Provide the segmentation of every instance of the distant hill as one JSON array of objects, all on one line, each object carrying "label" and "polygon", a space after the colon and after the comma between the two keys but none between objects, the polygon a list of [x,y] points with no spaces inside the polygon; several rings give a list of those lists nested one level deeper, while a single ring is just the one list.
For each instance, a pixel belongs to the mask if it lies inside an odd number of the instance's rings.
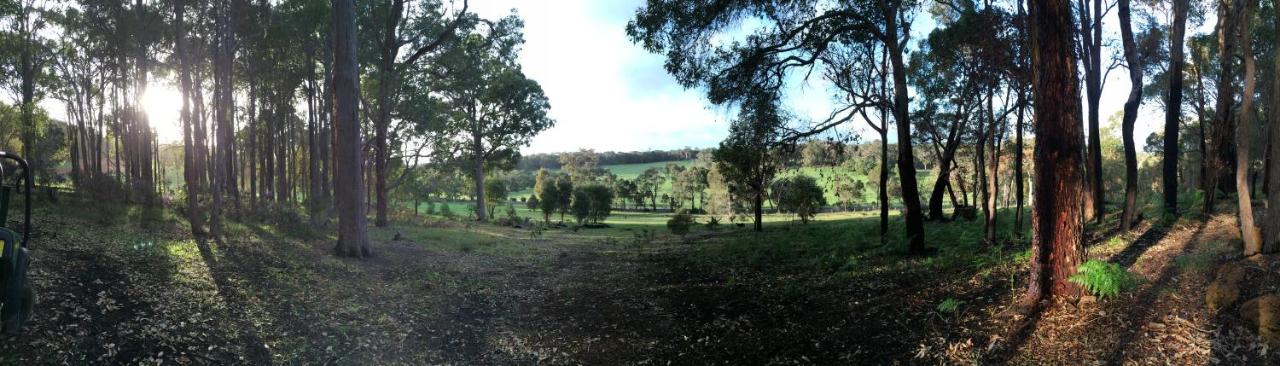
[{"label": "distant hill", "polygon": [[[620,152],[609,151],[596,153],[599,158],[598,166],[606,166],[641,164],[691,160],[696,158],[697,154],[706,149],[683,148],[685,149]],[[523,155],[517,165],[517,170],[534,171],[542,168],[554,170],[561,167],[559,160],[561,153],[545,153],[539,154]],[[615,171],[614,173],[622,175]]]}]

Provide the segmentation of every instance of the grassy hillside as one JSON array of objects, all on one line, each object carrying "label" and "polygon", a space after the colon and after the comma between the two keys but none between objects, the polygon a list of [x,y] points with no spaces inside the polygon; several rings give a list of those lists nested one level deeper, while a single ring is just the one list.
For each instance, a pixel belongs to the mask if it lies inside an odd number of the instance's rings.
[{"label": "grassy hillside", "polygon": [[[865,182],[865,190],[862,203],[868,205],[875,203],[878,187],[872,184],[870,179],[864,174],[852,172],[843,167],[800,167],[788,169],[778,174],[777,179],[802,174],[815,178],[823,189],[828,203],[834,205],[838,200],[836,193],[836,178],[841,175]],[[663,169],[668,164],[673,163],[687,167],[695,164],[695,160],[674,161],[633,164],[605,165],[601,167],[624,179],[634,179],[649,168]],[[926,195],[931,190],[935,179],[929,170],[919,170],[917,177],[922,195]],[[532,188],[512,192],[511,197],[518,199],[532,195]],[[665,181],[659,194],[671,192],[671,181]],[[891,197],[892,201],[896,204],[901,202],[897,197]],[[893,180],[898,180],[896,173],[889,178]]]}]

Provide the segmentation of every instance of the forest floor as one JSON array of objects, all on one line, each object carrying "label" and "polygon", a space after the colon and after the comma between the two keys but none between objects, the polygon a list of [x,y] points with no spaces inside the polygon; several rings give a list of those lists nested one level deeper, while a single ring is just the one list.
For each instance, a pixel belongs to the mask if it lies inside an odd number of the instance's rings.
[{"label": "forest floor", "polygon": [[[1237,251],[1234,218],[1229,214],[1157,225],[1148,221],[1130,233],[1096,235],[1088,255],[1119,264],[1145,279],[1141,285],[1114,298],[1053,306],[1026,318],[1008,311],[1025,286],[1026,240],[981,244],[979,222],[929,223],[929,244],[940,248],[937,257],[904,257],[894,234],[881,244],[874,218],[799,224],[775,223],[763,235],[732,228],[705,230],[684,239],[665,234],[593,236],[562,229],[534,235],[528,230],[433,219],[407,219],[389,228],[371,228],[375,257],[364,261],[331,256],[333,238],[315,233],[287,215],[254,215],[229,224],[224,240],[193,241],[184,221],[168,212],[121,206],[104,214],[81,203],[39,207],[31,246],[35,254],[31,277],[40,298],[35,319],[22,336],[0,342],[0,363],[7,364],[1012,364],[1276,364],[1280,360],[1233,311],[1208,312],[1204,294],[1218,267]],[[1277,290],[1280,260],[1245,261],[1248,282],[1272,284],[1244,287],[1242,299]],[[1001,229],[1011,233],[1012,215],[1003,215]]]}]

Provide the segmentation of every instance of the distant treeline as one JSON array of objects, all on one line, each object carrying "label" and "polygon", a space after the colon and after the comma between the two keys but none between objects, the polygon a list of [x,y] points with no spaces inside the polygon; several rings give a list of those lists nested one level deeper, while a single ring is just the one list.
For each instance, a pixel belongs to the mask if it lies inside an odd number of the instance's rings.
[{"label": "distant treeline", "polygon": [[[696,158],[698,152],[703,150],[686,147],[681,149],[620,152],[609,151],[598,153],[599,165],[638,164],[671,161],[688,160]],[[561,165],[558,157],[564,153],[542,153],[522,156],[517,165],[517,169],[532,171],[542,168],[551,169],[559,169]]]}]

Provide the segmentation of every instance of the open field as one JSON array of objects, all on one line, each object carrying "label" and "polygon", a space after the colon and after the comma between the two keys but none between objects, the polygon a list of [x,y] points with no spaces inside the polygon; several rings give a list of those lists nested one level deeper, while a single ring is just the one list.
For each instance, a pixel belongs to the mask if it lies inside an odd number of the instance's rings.
[{"label": "open field", "polygon": [[[845,167],[801,167],[787,169],[777,174],[776,179],[801,174],[815,178],[824,191],[824,195],[828,203],[834,205],[839,200],[835,191],[836,176],[841,175],[848,179],[853,179],[861,181],[865,184],[862,205],[871,205],[876,203],[878,186],[872,184],[865,174],[849,172]],[[695,163],[694,159],[683,161],[661,162],[638,164],[604,165],[600,167],[624,179],[633,179],[650,168],[664,169],[668,163],[674,163],[686,167]],[[930,170],[919,170],[916,175],[922,194],[927,195],[932,189],[935,178]],[[516,199],[530,197],[533,193],[532,188],[511,192],[510,197]],[[671,192],[671,181],[665,181],[658,195]],[[896,173],[889,178],[894,180],[898,179]],[[893,204],[901,204],[896,199]]]},{"label": "open field", "polygon": [[[170,212],[127,207],[105,216],[68,205],[38,206],[34,284],[41,296],[37,317],[25,336],[0,344],[0,362],[17,364],[88,363],[266,364],[271,363],[382,364],[464,363],[501,364],[551,363],[556,364],[855,363],[995,363],[1034,364],[1097,361],[1205,363],[1211,356],[1231,363],[1275,361],[1275,354],[1208,345],[1209,353],[1158,351],[1170,336],[1197,344],[1254,344],[1230,331],[1236,320],[1204,316],[1202,297],[1177,295],[1201,293],[1222,253],[1229,251],[1230,217],[1225,215],[1206,223],[1184,220],[1168,225],[1147,225],[1132,234],[1094,237],[1089,256],[1128,264],[1147,281],[1136,291],[1081,309],[1053,308],[1029,326],[1049,335],[1044,338],[1015,338],[1025,321],[1004,315],[1025,283],[1027,241],[1015,239],[1010,213],[1001,213],[1002,245],[981,242],[981,225],[963,221],[927,225],[927,242],[940,251],[935,257],[905,257],[899,219],[894,215],[889,236],[880,241],[876,218],[867,213],[827,214],[807,226],[770,214],[763,235],[729,225],[699,227],[682,239],[665,232],[662,214],[623,214],[611,218],[607,229],[553,229],[536,236],[528,230],[404,215],[388,228],[370,228],[377,256],[367,261],[331,257],[333,237],[312,231],[289,214],[253,215],[231,224],[225,241],[191,240],[182,219]],[[957,304],[954,310],[939,310],[942,303]]]}]

